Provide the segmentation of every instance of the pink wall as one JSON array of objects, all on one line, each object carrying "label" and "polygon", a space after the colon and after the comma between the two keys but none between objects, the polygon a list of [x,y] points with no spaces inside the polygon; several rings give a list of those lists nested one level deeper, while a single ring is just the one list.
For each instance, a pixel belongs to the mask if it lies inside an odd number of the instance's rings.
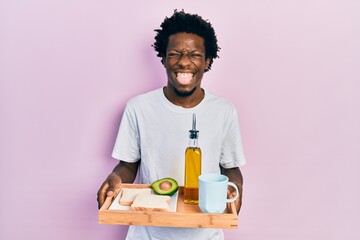
[{"label": "pink wall", "polygon": [[131,96],[166,84],[164,70],[151,47],[154,35],[153,29],[176,8],[198,13],[211,20],[216,29],[222,50],[211,71],[205,75],[204,87],[233,101],[238,106],[246,155],[248,163],[242,170],[245,178],[244,203],[237,230],[225,230],[227,239],[258,240],[301,240],[305,239],[350,240],[360,239],[360,187],[360,93],[360,4],[357,0],[329,1],[321,0],[289,1],[285,0],[269,1],[129,1],[53,1],[41,0],[25,1],[0,1],[0,176],[1,188],[0,239],[12,240],[23,239],[123,239],[127,227],[97,225],[96,191],[116,162],[110,156],[120,117],[125,103]]}]

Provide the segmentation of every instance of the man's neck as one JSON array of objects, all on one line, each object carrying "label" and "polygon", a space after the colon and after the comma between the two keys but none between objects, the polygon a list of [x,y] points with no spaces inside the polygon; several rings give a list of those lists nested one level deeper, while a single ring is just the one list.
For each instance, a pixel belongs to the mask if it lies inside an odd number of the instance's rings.
[{"label": "man's neck", "polygon": [[163,88],[163,92],[165,96],[169,101],[175,105],[180,106],[186,108],[190,108],[194,107],[200,103],[204,98],[205,93],[203,89],[201,89],[199,85],[192,94],[188,96],[181,96],[175,92],[175,91],[172,86],[167,86]]}]

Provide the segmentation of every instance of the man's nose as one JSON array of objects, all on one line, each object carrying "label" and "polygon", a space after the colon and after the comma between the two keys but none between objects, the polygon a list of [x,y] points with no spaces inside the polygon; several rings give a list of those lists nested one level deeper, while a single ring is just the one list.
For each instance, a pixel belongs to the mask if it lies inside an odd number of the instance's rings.
[{"label": "man's nose", "polygon": [[183,67],[187,67],[190,66],[191,62],[189,58],[188,54],[182,54],[178,61],[178,64]]}]

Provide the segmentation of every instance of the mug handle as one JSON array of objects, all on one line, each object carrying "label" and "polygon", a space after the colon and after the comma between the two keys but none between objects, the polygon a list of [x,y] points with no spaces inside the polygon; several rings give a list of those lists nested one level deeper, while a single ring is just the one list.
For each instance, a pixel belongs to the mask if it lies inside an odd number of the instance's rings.
[{"label": "mug handle", "polygon": [[235,188],[236,190],[236,196],[232,198],[226,200],[227,203],[233,202],[238,198],[239,194],[238,188],[237,187],[234,183],[230,182],[228,182],[228,186],[229,185]]}]

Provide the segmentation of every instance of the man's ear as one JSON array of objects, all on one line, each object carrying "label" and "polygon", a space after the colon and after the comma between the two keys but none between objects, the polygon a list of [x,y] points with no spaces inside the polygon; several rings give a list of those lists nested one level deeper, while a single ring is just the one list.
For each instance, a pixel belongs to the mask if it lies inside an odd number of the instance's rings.
[{"label": "man's ear", "polygon": [[205,62],[205,70],[208,71],[209,69],[208,70],[211,60],[211,58],[207,58]]}]

